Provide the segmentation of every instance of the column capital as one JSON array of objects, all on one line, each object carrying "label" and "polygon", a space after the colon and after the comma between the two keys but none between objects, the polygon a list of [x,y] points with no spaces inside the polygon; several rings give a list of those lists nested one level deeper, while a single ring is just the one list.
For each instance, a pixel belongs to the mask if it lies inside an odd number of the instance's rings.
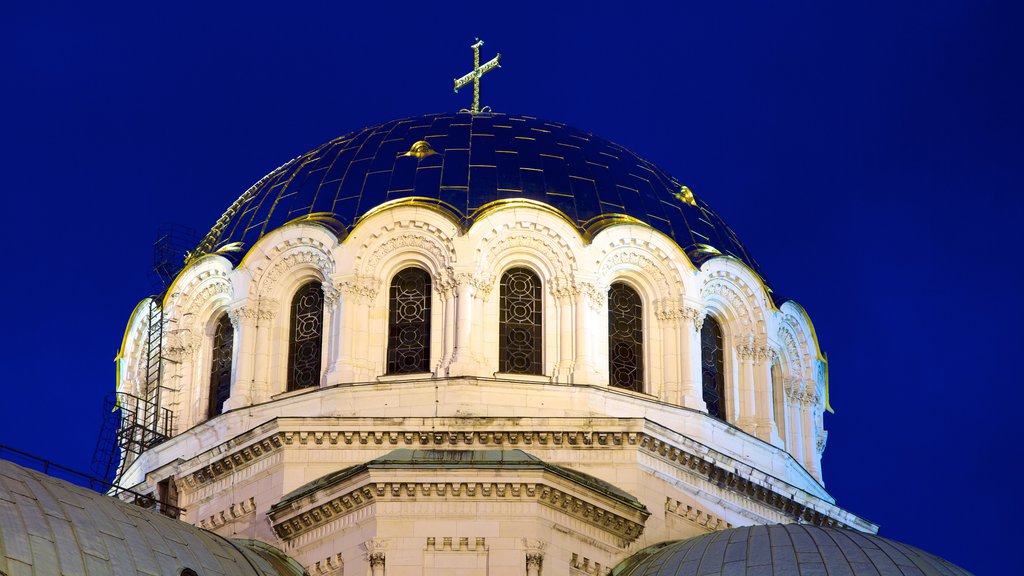
[{"label": "column capital", "polygon": [[339,292],[344,295],[362,303],[367,304],[371,302],[376,296],[380,285],[380,280],[374,277],[359,275],[350,275],[339,279],[340,281],[335,284]]}]

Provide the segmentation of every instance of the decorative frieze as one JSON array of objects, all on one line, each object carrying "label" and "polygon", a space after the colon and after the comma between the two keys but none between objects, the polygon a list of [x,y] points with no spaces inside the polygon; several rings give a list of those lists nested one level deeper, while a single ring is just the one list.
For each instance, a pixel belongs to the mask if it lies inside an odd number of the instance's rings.
[{"label": "decorative frieze", "polygon": [[184,476],[183,487],[190,490],[206,485],[240,468],[247,466],[280,449],[283,445],[281,434],[275,434],[252,444],[247,445],[225,457],[216,460],[198,470]]},{"label": "decorative frieze", "polygon": [[[822,525],[846,527],[844,523],[761,484],[753,479],[740,476],[736,470],[728,470],[718,466],[714,453],[698,454],[642,432],[571,430],[567,431],[487,430],[465,431],[282,431],[261,440],[186,476],[184,486],[191,490],[204,486],[284,446],[320,445],[443,448],[474,446],[492,448],[523,446],[634,446],[697,473],[721,489],[737,493],[761,502],[791,518]],[[414,489],[403,485],[387,488],[389,497],[398,497],[391,490],[405,490],[406,494],[443,495],[450,493],[460,497],[465,489],[475,495],[477,490],[489,498],[492,493],[502,498],[506,491],[519,498],[517,491],[530,490],[519,485],[483,486],[472,485],[426,484]],[[339,507],[331,506],[331,514],[346,509],[342,502]],[[558,496],[552,493],[547,495],[551,502],[557,501]],[[379,489],[375,488],[370,498],[380,497]],[[301,521],[292,529],[301,530],[305,524]],[[309,526],[318,521],[311,517]],[[604,518],[593,517],[603,524]]]},{"label": "decorative frieze", "polygon": [[542,482],[371,482],[324,501],[316,501],[314,506],[306,508],[310,503],[305,499],[296,500],[289,508],[271,512],[270,517],[275,533],[283,539],[290,540],[326,524],[343,515],[353,512],[374,502],[407,499],[423,500],[432,498],[447,499],[466,499],[533,500],[567,515],[615,535],[627,543],[634,541],[642,534],[647,513],[638,510],[636,519],[630,519],[582,499],[555,486]]},{"label": "decorative frieze", "polygon": [[800,521],[817,525],[850,528],[846,524],[789,496],[782,494],[760,484],[752,479],[743,477],[734,470],[728,470],[719,466],[713,461],[687,452],[662,440],[650,436],[644,435],[639,447],[648,452],[678,463],[704,477],[712,484],[722,489],[741,494],[755,501],[780,511],[795,521]]}]

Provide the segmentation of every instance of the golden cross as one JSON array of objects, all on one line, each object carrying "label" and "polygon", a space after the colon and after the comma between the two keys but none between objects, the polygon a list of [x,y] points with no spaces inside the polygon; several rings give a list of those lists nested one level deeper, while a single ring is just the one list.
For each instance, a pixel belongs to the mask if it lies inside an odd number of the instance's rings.
[{"label": "golden cross", "polygon": [[485,73],[495,68],[499,67],[500,53],[481,67],[480,62],[479,48],[485,43],[477,38],[475,44],[471,46],[474,52],[474,70],[460,78],[454,80],[454,89],[456,93],[463,87],[472,81],[474,86],[474,95],[472,107],[469,111],[464,109],[459,112],[469,112],[474,114],[483,112],[484,113],[490,112],[490,107],[486,106],[482,109],[479,107],[480,79]]}]

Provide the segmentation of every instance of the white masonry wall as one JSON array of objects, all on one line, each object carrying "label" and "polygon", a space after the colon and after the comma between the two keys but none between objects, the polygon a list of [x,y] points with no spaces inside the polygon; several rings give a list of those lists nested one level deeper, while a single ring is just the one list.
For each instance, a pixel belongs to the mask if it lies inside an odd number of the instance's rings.
[{"label": "white masonry wall", "polygon": [[[790,301],[775,309],[757,275],[731,257],[715,257],[696,269],[670,238],[635,222],[613,225],[586,242],[567,222],[539,203],[514,200],[486,213],[465,233],[444,215],[426,207],[399,205],[373,212],[342,242],[321,226],[294,223],[267,234],[234,269],[223,256],[205,256],[181,271],[163,303],[166,316],[164,376],[178,436],[141,457],[122,480],[128,483],[155,482],[156,470],[180,472],[276,417],[389,418],[412,429],[432,418],[478,418],[472,426],[485,426],[495,418],[638,418],[683,436],[828,505],[831,501],[821,484],[820,460],[827,435],[821,426],[827,370],[805,311]],[[498,374],[498,280],[504,270],[521,265],[535,271],[543,283],[543,376]],[[387,289],[393,275],[410,265],[425,269],[432,277],[431,373],[386,377]],[[329,455],[319,466],[299,452],[268,466],[265,477],[232,480],[233,495],[212,491],[190,494],[189,520],[198,522],[253,501],[254,535],[274,540],[259,514],[287,492],[344,464],[364,462],[389,450]],[[624,452],[618,465],[590,460],[600,454],[532,449],[526,450],[548,461],[583,470],[639,496],[652,510],[653,534],[663,537],[690,520],[666,509],[699,509],[700,489],[679,492],[655,464]],[[643,298],[644,390],[640,393],[608,388],[607,289],[614,281],[628,282]],[[298,287],[312,279],[322,284],[325,296],[321,389],[286,392],[289,304]],[[724,327],[727,424],[706,416],[701,390],[700,325],[711,314]],[[207,422],[212,331],[221,314],[229,314],[235,330],[232,387],[225,414]],[[143,379],[144,305],[130,319],[122,350],[120,391],[140,395]],[[712,516],[731,523],[764,521],[768,513],[743,512],[720,501]]]}]

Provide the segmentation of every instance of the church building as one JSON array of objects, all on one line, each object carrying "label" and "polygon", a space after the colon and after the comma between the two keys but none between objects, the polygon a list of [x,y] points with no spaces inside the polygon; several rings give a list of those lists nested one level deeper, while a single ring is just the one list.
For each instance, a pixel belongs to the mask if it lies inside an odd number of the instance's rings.
[{"label": "church building", "polygon": [[[810,318],[799,304],[776,295],[740,239],[707,203],[714,191],[696,190],[620,145],[562,123],[481,109],[476,99],[471,110],[392,120],[338,137],[280,166],[232,201],[160,295],[142,300],[129,319],[118,359],[116,484],[152,497],[163,535],[194,529],[211,542],[245,542],[231,558],[261,557],[263,573],[362,576],[588,576],[664,574],[967,574],[939,558],[876,535],[878,526],[840,507],[826,489],[820,460],[827,443],[828,366]],[[158,565],[182,574],[233,574],[206,556],[178,554],[171,543]],[[5,475],[31,486],[46,486],[44,476],[5,468]],[[498,65],[478,61],[463,86]],[[9,553],[0,571],[16,575]],[[7,527],[0,548],[12,540]]]}]

